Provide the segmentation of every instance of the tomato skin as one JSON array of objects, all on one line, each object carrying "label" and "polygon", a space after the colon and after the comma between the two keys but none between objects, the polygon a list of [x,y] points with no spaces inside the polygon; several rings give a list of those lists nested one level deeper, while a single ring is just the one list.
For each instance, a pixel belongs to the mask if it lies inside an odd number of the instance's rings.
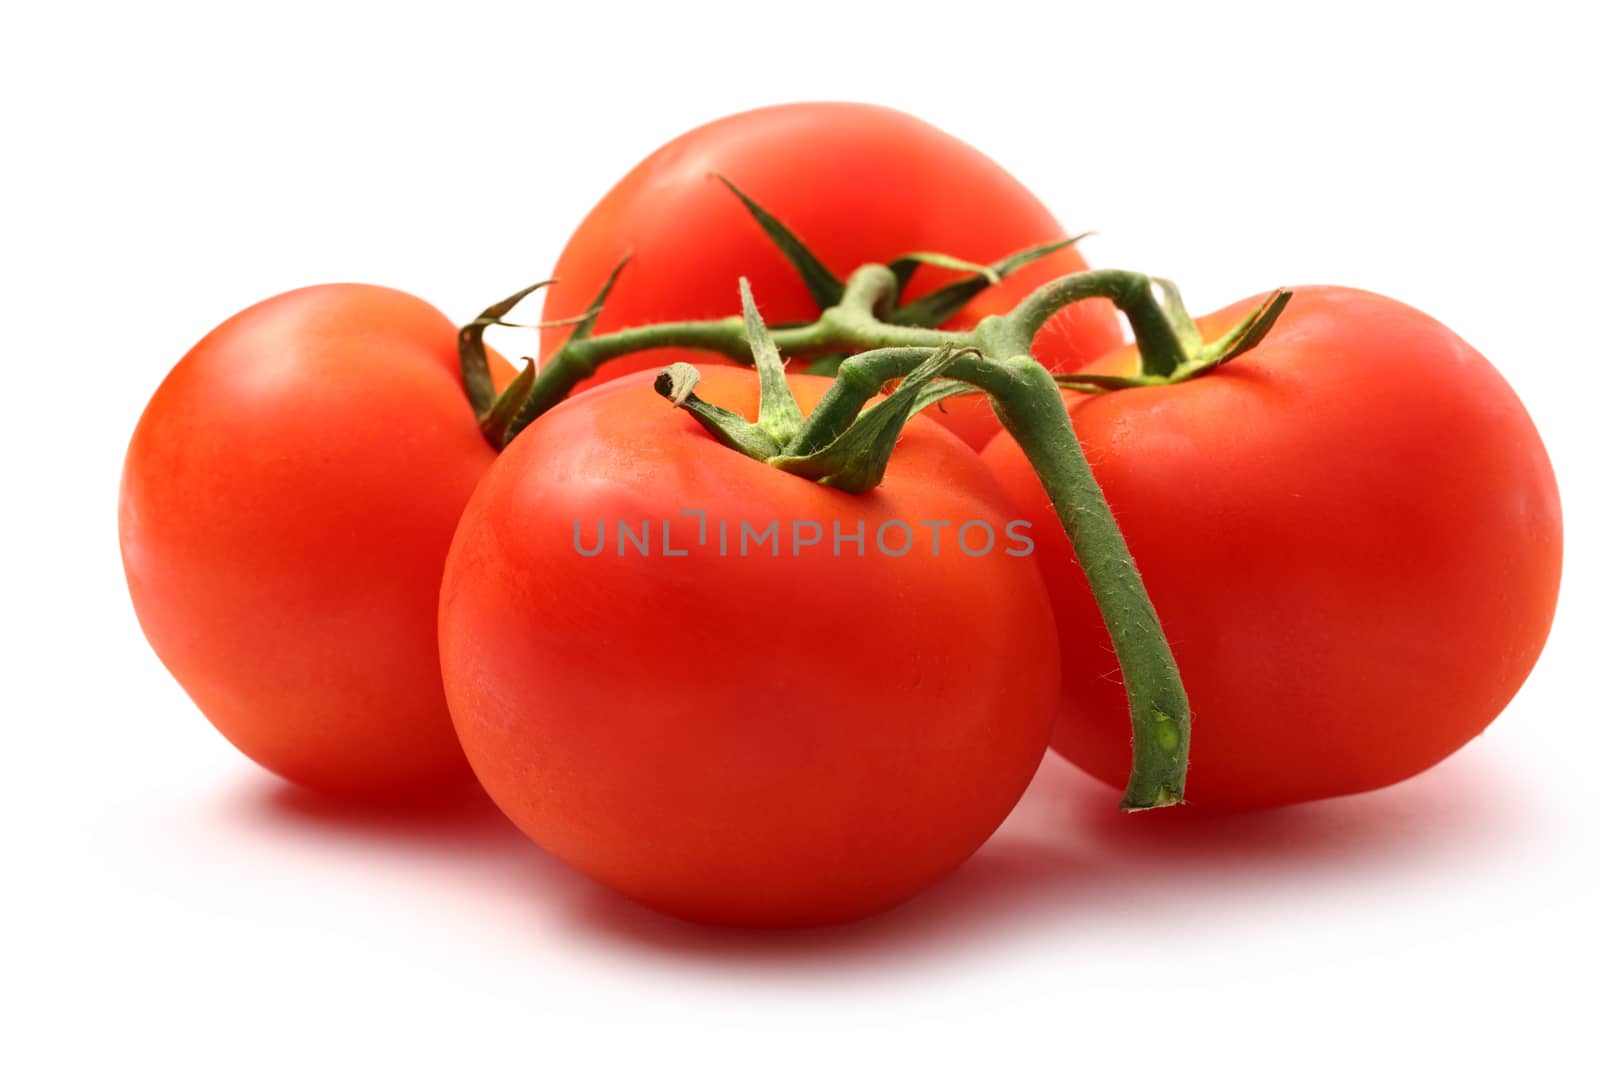
[{"label": "tomato skin", "polygon": [[[159,657],[214,725],[245,754],[286,779],[339,792],[404,790],[466,779],[469,772],[450,725],[438,670],[435,626],[438,583],[459,511],[496,454],[478,432],[456,367],[455,328],[440,312],[413,296],[375,286],[340,284],[299,289],[264,301],[224,322],[196,345],[164,380],[137,424],[125,461],[120,498],[120,541],[129,587],[140,624]],[[502,380],[510,369],[493,357]]]},{"label": "tomato skin", "polygon": [[[808,926],[860,918],[904,900],[957,866],[991,834],[1015,803],[1041,760],[1055,714],[1056,652],[1046,596],[1031,559],[994,553],[973,559],[945,544],[937,559],[926,537],[901,558],[793,554],[715,553],[719,517],[753,524],[804,519],[873,531],[885,519],[1007,522],[1011,506],[975,454],[938,427],[917,419],[907,428],[882,486],[860,497],[826,488],[729,451],[655,394],[647,372],[574,397],[539,419],[509,447],[474,494],[452,546],[440,600],[441,655],[452,714],[474,771],[495,802],[533,840],[580,871],[646,905],[697,922],[755,926]],[[679,517],[683,507],[707,511],[708,548],[679,557],[618,555],[612,542],[591,559],[574,551],[574,522],[592,549],[595,524],[671,520],[675,545],[694,549],[697,520]],[[698,391],[707,401],[754,415],[757,378],[746,370],[708,365]],[[802,407],[810,408],[827,382],[794,379]]]},{"label": "tomato skin", "polygon": [[[1440,323],[1394,300],[1349,288],[1301,288],[1261,347],[1207,376],[1181,384],[1067,399],[1073,422],[1148,587],[1184,679],[1195,718],[1188,800],[1213,808],[1258,808],[1374,789],[1424,771],[1481,732],[1508,703],[1536,661],[1552,623],[1561,566],[1562,520],[1553,472],[1534,426],[1512,390],[1485,359]],[[1072,762],[1110,784],[1124,780],[1130,762],[1124,692],[1107,637],[1066,539],[1041,522],[1049,507],[1013,441],[997,438],[983,456],[1040,532],[1038,554],[1052,597],[1063,653],[1062,713],[1052,745]],[[1255,297],[1206,318],[1201,330],[1213,338],[1260,302]],[[1137,361],[1129,350],[1093,365],[1095,372],[1127,373]]]},{"label": "tomato skin", "polygon": [[[572,235],[553,272],[559,283],[546,295],[545,319],[581,315],[623,255],[633,256],[597,321],[597,333],[660,321],[704,319],[739,314],[738,278],[747,276],[768,323],[810,321],[818,309],[794,270],[716,174],[724,175],[796,233],[841,280],[863,262],[884,262],[908,252],[936,251],[983,263],[1067,235],[1048,209],[1012,175],[974,148],[915,118],[891,109],[863,104],[819,102],[768,107],[731,115],[689,131],[652,153],[603,197]],[[1035,343],[1035,355],[1053,369],[1070,370],[1123,343],[1119,319],[1108,301],[1090,300],[1075,305],[1050,321]],[[1032,264],[979,296],[947,326],[966,330],[987,314],[1003,312],[1044,282],[1087,266],[1074,246]],[[1000,428],[983,397],[950,400],[933,416],[976,448]],[[666,349],[632,355],[600,366],[595,382],[680,360],[717,361],[715,355]],[[913,279],[908,295],[918,296],[957,277],[949,271],[924,266]],[[542,353],[551,355],[566,334],[543,332]]]}]

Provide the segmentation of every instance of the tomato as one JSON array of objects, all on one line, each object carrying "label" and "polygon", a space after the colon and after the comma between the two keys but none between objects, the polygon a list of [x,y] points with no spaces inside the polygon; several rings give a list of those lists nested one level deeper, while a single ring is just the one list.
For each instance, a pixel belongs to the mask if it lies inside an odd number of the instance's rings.
[{"label": "tomato", "polygon": [[[1300,288],[1266,341],[1249,354],[1189,382],[1069,398],[1070,416],[1143,576],[1180,668],[1194,713],[1189,801],[1218,808],[1255,808],[1369,790],[1418,774],[1481,732],[1508,703],[1536,661],[1552,622],[1561,565],[1562,531],[1556,484],[1539,436],[1515,394],[1485,359],[1440,323],[1394,300],[1348,288]],[[1049,506],[1014,442],[997,438],[983,455],[1038,531],[1038,557],[1051,592],[1062,652],[1062,714],[1053,743],[1068,759],[1108,783],[1121,783],[1130,766],[1126,703],[1108,638],[1065,538],[1044,520]],[[1208,339],[1245,316],[1259,298],[1219,312],[1200,323]],[[1096,373],[1128,374],[1136,359],[1126,350],[1090,367]]]},{"label": "tomato", "polygon": [[[975,453],[926,419],[907,426],[882,485],[860,496],[825,487],[733,452],[655,394],[648,371],[578,395],[544,415],[510,445],[473,495],[451,547],[440,603],[441,658],[453,720],[475,772],[495,802],[532,839],[582,872],[648,906],[688,919],[718,924],[800,926],[851,920],[896,904],[956,867],[989,836],[1013,806],[1042,758],[1055,714],[1057,654],[1043,582],[1010,522],[1010,503]],[[759,391],[752,371],[710,365],[697,390],[705,400],[753,416]],[[798,377],[791,382],[807,410],[828,382]],[[832,537],[862,532],[861,547]]]},{"label": "tomato", "polygon": [[[863,262],[887,262],[904,253],[934,251],[982,263],[1066,236],[1048,209],[1014,177],[976,149],[916,118],[887,108],[851,103],[799,103],[742,112],[691,130],[652,153],[602,198],[572,235],[553,272],[560,282],[546,296],[545,319],[581,315],[623,255],[633,255],[597,321],[597,333],[659,321],[715,318],[739,313],[738,278],[746,275],[769,323],[815,320],[819,310],[795,271],[716,174],[725,176],[792,230],[841,280]],[[1052,369],[1070,370],[1121,344],[1120,323],[1109,302],[1096,300],[1077,303],[1045,326],[1034,353]],[[1075,246],[1052,253],[981,294],[947,325],[965,330],[987,314],[1005,311],[1043,282],[1086,266]],[[998,432],[998,424],[983,397],[951,399],[935,417],[977,446]],[[658,349],[601,365],[596,381],[679,360],[715,360],[706,354]],[[912,280],[908,296],[921,295],[958,276],[947,270],[924,266]],[[565,334],[544,332],[543,353],[550,356]]]},{"label": "tomato", "polygon": [[[413,296],[374,286],[343,284],[299,289],[250,307],[217,327],[181,360],[161,385],[137,425],[126,457],[120,500],[120,541],[129,587],[140,624],[162,661],[216,727],[241,751],[277,774],[309,786],[340,790],[396,790],[467,778],[469,772],[450,725],[437,662],[436,607],[445,554],[460,512],[495,453],[478,431],[457,367],[455,327],[440,312]],[[510,371],[496,356],[500,379]]]}]

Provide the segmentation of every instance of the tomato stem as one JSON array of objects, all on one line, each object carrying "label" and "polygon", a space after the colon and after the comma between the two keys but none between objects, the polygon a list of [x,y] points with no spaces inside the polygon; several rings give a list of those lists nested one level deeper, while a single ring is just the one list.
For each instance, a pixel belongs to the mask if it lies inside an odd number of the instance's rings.
[{"label": "tomato stem", "polygon": [[1138,345],[1142,375],[1163,378],[1169,376],[1190,359],[1177,325],[1159,297],[1157,284],[1147,275],[1124,270],[1102,269],[1066,275],[1042,286],[1027,297],[1005,316],[1013,345],[1019,344],[1025,352],[1033,338],[1051,317],[1066,306],[1087,298],[1100,297],[1110,299],[1128,319]]},{"label": "tomato stem", "polygon": [[1009,360],[1017,384],[991,397],[996,414],[1024,451],[1048,495],[1087,578],[1112,641],[1122,672],[1133,730],[1133,762],[1127,789],[1121,803],[1124,810],[1144,810],[1182,802],[1187,769],[1190,729],[1189,702],[1159,619],[1120,529],[1089,466],[1065,410],[1060,391],[1048,370],[1029,357]]},{"label": "tomato stem", "polygon": [[849,423],[843,432],[813,452],[799,452],[791,446],[782,454],[766,461],[775,467],[848,492],[861,493],[881,483],[901,432],[909,418],[921,409],[924,390],[950,384],[933,382],[967,351],[947,345],[915,366],[889,397]]},{"label": "tomato stem", "polygon": [[833,384],[813,409],[791,446],[793,453],[803,455],[818,452],[843,433],[853,423],[868,401],[882,389],[884,381],[869,370],[879,361],[891,358],[921,364],[938,353],[939,349],[931,347],[878,348],[847,358],[836,369]]},{"label": "tomato stem", "polygon": [[[569,339],[538,372],[525,402],[513,420],[501,448],[538,416],[556,405],[606,361],[642,351],[673,348],[712,352],[748,365],[753,361],[742,315],[722,319],[652,324],[601,335]],[[971,343],[971,333],[882,322],[873,312],[893,299],[897,284],[887,267],[869,264],[857,270],[846,284],[841,301],[812,323],[769,330],[772,341],[788,356],[896,346],[939,347],[947,342],[959,346]]]},{"label": "tomato stem", "polygon": [[[886,317],[892,310],[899,291],[899,280],[889,267],[878,264],[865,264],[851,275],[833,312],[836,317],[841,316],[858,328],[870,328],[881,325],[889,325]],[[825,317],[830,309],[824,309]]]},{"label": "tomato stem", "polygon": [[[1166,381],[1181,368],[1193,365],[1197,354],[1189,351],[1180,335],[1181,305],[1177,305],[1178,323],[1158,295],[1158,285],[1147,275],[1121,270],[1096,270],[1071,274],[1040,287],[1000,321],[1007,349],[1026,351],[1046,320],[1069,304],[1096,296],[1111,299],[1128,317],[1140,349],[1143,380]],[[771,339],[788,357],[899,346],[937,349],[947,344],[960,348],[975,345],[978,333],[885,321],[894,316],[900,281],[889,266],[869,263],[857,269],[846,282],[838,303],[824,310],[815,322],[769,330]],[[711,352],[748,364],[752,359],[743,315],[713,320],[652,324],[598,336],[574,335],[538,373],[504,440],[508,441],[607,361],[644,350],[675,348]],[[1025,260],[1035,249],[1018,255]]]}]

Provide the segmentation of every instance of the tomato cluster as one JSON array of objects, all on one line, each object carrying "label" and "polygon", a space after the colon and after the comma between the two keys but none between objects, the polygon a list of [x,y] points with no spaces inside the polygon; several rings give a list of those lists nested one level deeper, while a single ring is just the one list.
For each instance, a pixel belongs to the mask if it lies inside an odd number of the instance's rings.
[{"label": "tomato cluster", "polygon": [[[131,597],[151,646],[213,724],[248,757],[305,787],[391,796],[476,779],[524,833],[568,863],[648,906],[701,922],[773,926],[842,922],[893,906],[957,867],[1007,816],[1049,748],[1113,785],[1133,771],[1123,635],[1107,624],[1106,585],[1147,588],[1153,640],[1169,647],[1195,720],[1186,800],[1213,808],[1264,808],[1377,788],[1421,772],[1485,729],[1529,675],[1551,625],[1561,567],[1561,515],[1549,458],[1517,397],[1485,359],[1437,321],[1392,299],[1348,289],[1302,287],[1240,346],[1223,337],[1263,301],[1157,326],[1201,358],[1152,372],[1147,322],[1129,310],[1140,345],[1125,347],[1109,290],[1053,310],[1029,337],[1032,360],[1061,375],[1066,415],[1044,443],[1006,403],[948,387],[911,418],[921,375],[804,449],[851,382],[793,368],[775,374],[741,279],[774,324],[829,322],[816,279],[832,269],[891,263],[860,307],[894,346],[949,335],[981,356],[1037,286],[1087,266],[1038,198],[979,151],[907,115],[861,104],[804,104],[746,112],[694,130],[650,155],[599,202],[561,255],[546,306],[545,364],[612,339],[568,400],[531,404],[535,371],[521,374],[417,298],[379,287],[329,284],[284,294],[243,311],[208,334],[163,381],[132,435],[121,490],[120,539]],[[1086,462],[1099,489],[1066,504],[1038,460],[1041,446]],[[1109,506],[1127,550],[1085,557],[1078,510]],[[985,278],[931,323],[897,312],[967,276]],[[694,340],[743,310],[748,349]],[[968,386],[1001,370],[959,373],[954,341],[927,358]],[[667,343],[625,351],[614,338],[649,324]],[[474,373],[501,395],[494,411],[467,398]],[[1157,741],[1187,742],[1161,712]],[[728,365],[753,350],[759,371]]]}]

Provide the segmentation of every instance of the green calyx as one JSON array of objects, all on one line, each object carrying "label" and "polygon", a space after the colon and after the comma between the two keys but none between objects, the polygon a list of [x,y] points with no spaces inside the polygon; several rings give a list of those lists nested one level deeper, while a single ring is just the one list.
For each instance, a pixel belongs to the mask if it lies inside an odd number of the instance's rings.
[{"label": "green calyx", "polygon": [[1133,320],[1140,357],[1140,373],[1128,376],[1067,373],[1055,375],[1056,384],[1079,391],[1101,392],[1178,383],[1202,376],[1252,350],[1263,341],[1292,298],[1292,290],[1278,289],[1219,339],[1206,343],[1183,305],[1176,284],[1164,279],[1150,279],[1145,293],[1149,303],[1159,305],[1158,309],[1148,309],[1144,333],[1138,320]]},{"label": "green calyx", "polygon": [[[882,310],[884,321],[897,325],[929,328],[941,326],[979,294],[1024,267],[1090,235],[1081,234],[1021,250],[990,264],[980,264],[936,251],[912,251],[896,257],[887,264],[895,283]],[[820,312],[845,302],[847,286],[832,273],[798,236],[720,173],[717,177],[737,197],[805,284]],[[969,274],[911,302],[897,302],[919,267],[927,265]]]},{"label": "green calyx", "polygon": [[676,363],[661,371],[655,382],[655,390],[691,415],[719,442],[752,458],[828,486],[859,494],[881,483],[899,435],[909,418],[929,403],[970,388],[959,383],[933,383],[959,357],[969,351],[947,345],[923,359],[882,402],[862,412],[870,393],[849,406],[822,405],[808,417],[802,415],[787,379],[781,355],[758,312],[747,279],[739,279],[745,332],[760,383],[759,413],[755,423],[700,398],[693,392],[701,375],[691,364]]},{"label": "green calyx", "polygon": [[487,417],[499,398],[490,373],[484,335],[490,325],[517,326],[506,322],[504,316],[508,314],[527,296],[553,283],[553,279],[547,279],[526,287],[488,307],[458,331],[458,352],[464,387],[474,412],[481,420]]}]

